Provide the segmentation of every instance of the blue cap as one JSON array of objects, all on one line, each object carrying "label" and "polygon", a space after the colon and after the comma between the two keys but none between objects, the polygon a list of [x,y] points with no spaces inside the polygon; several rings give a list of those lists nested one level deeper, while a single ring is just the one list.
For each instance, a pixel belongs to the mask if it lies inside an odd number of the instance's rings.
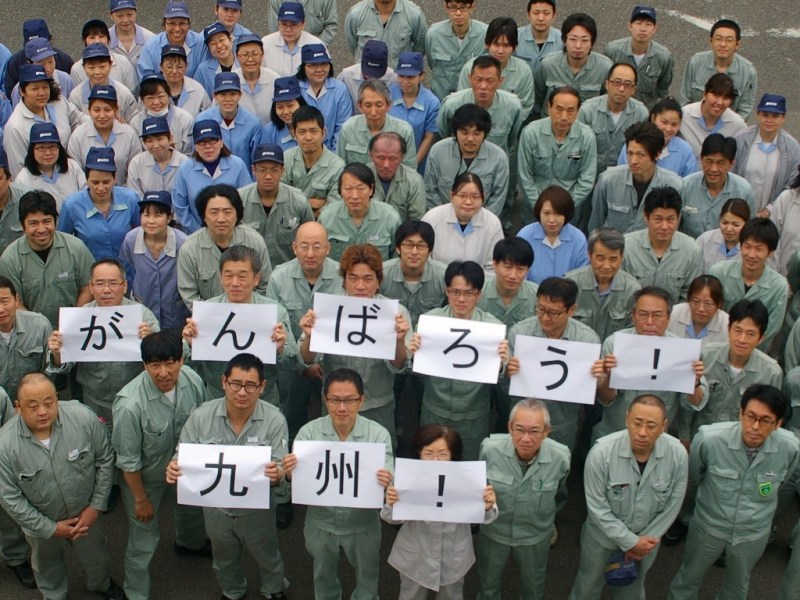
[{"label": "blue cap", "polygon": [[135,0],[110,0],[109,8],[109,12],[113,12],[124,9],[131,9],[135,10],[137,9]]},{"label": "blue cap", "polygon": [[411,76],[420,75],[423,71],[423,56],[421,53],[406,51],[400,53],[395,71],[396,75]]},{"label": "blue cap", "polygon": [[116,103],[118,102],[117,92],[113,85],[96,85],[92,87],[88,96],[88,100],[98,99]]},{"label": "blue cap", "polygon": [[648,19],[655,23],[657,14],[655,8],[648,6],[637,5],[634,8],[631,15],[630,22],[640,19]]},{"label": "blue cap", "polygon": [[25,44],[25,58],[32,62],[37,62],[56,55],[56,52],[50,44],[50,42],[44,38],[34,38]]},{"label": "blue cap", "polygon": [[388,68],[388,47],[384,41],[373,39],[366,42],[362,51],[361,66],[362,74],[369,78],[378,79],[384,76]]},{"label": "blue cap", "polygon": [[253,43],[258,44],[263,50],[263,42],[260,36],[256,34],[252,33],[248,33],[237,36],[235,43],[236,52],[238,48],[244,44]]},{"label": "blue cap", "polygon": [[220,72],[215,76],[213,94],[225,91],[237,91],[241,92],[241,83],[239,75],[233,72]]},{"label": "blue cap", "polygon": [[143,120],[142,125],[141,137],[153,135],[167,134],[171,133],[167,119],[164,117],[148,117]]},{"label": "blue cap", "polygon": [[9,165],[9,162],[5,151],[3,148],[1,144],[0,146],[0,168],[8,169]]},{"label": "blue cap", "polygon": [[303,6],[296,2],[285,2],[280,5],[277,20],[280,21],[290,21],[295,23],[299,23],[305,21],[305,14]]},{"label": "blue cap", "polygon": [[284,152],[280,145],[274,144],[262,144],[255,147],[252,153],[252,164],[260,162],[269,161],[284,164]]},{"label": "blue cap", "polygon": [[146,70],[143,74],[141,79],[140,84],[150,80],[164,81],[165,82],[166,80],[162,72],[158,71],[150,70]]},{"label": "blue cap", "polygon": [[55,125],[50,122],[36,122],[31,128],[29,136],[29,144],[32,145],[42,143],[60,143],[60,138],[59,133]]},{"label": "blue cap", "polygon": [[219,22],[216,22],[206,27],[203,31],[204,40],[207,45],[209,41],[214,35],[221,33],[225,33],[230,39],[231,35],[230,32],[226,29],[224,25]]},{"label": "blue cap", "polygon": [[192,136],[195,144],[207,139],[222,139],[222,135],[219,123],[210,119],[203,119],[205,120],[196,121],[193,127],[193,132]]},{"label": "blue cap", "polygon": [[299,82],[295,76],[277,78],[274,82],[274,92],[272,100],[274,102],[294,100],[301,96],[301,92]]},{"label": "blue cap", "polygon": [[626,561],[624,552],[617,552],[611,558],[605,567],[604,572],[605,581],[608,586],[615,587],[623,587],[631,584],[638,578],[638,571],[636,561],[633,559]]},{"label": "blue cap", "polygon": [[165,19],[170,18],[183,18],[190,19],[189,9],[187,3],[181,0],[170,0],[167,4],[163,15]]},{"label": "blue cap", "polygon": [[20,66],[19,75],[19,84],[29,83],[37,81],[45,81],[50,80],[42,66],[37,64],[24,64]]},{"label": "blue cap", "polygon": [[159,191],[149,191],[144,193],[142,200],[137,203],[141,207],[146,204],[159,204],[165,206],[171,211],[172,209],[172,203],[171,194],[164,190]]},{"label": "blue cap", "polygon": [[172,44],[168,44],[161,47],[161,57],[162,59],[167,56],[181,56],[185,59],[187,59],[187,54],[185,49],[183,46]]},{"label": "blue cap", "polygon": [[100,43],[94,43],[85,47],[83,51],[82,57],[84,61],[87,60],[99,58],[106,58],[111,59],[111,55],[108,46]]},{"label": "blue cap", "polygon": [[242,10],[243,6],[242,0],[217,0],[215,5],[233,9]]},{"label": "blue cap", "polygon": [[776,94],[765,93],[762,97],[757,108],[757,112],[764,112],[778,114],[786,114],[786,99],[784,96]]},{"label": "blue cap", "polygon": [[115,162],[115,153],[113,147],[91,147],[88,151],[86,157],[86,170],[95,170],[109,172],[116,172],[117,168]]},{"label": "blue cap", "polygon": [[23,43],[26,43],[32,39],[39,38],[50,39],[51,36],[47,25],[44,19],[37,18],[35,19],[26,20],[23,24]]},{"label": "blue cap", "polygon": [[332,61],[327,51],[326,47],[322,44],[307,44],[302,47],[301,54],[301,59],[303,64],[314,64],[331,63]]}]

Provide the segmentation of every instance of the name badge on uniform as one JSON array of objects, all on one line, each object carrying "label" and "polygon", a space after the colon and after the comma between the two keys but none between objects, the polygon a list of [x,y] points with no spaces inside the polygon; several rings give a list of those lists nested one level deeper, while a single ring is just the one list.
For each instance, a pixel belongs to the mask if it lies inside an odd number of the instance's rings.
[{"label": "name badge on uniform", "polygon": [[257,444],[259,441],[257,436],[248,436],[247,439],[247,443],[250,444]]},{"label": "name badge on uniform", "polygon": [[371,243],[377,242],[380,238],[380,234],[375,234],[370,236],[369,235],[368,241]]},{"label": "name badge on uniform", "polygon": [[69,272],[62,272],[57,274],[57,278],[62,279],[68,278],[69,276]]},{"label": "name badge on uniform", "polygon": [[68,459],[72,461],[78,458],[79,454],[79,450],[77,449],[73,449],[68,452],[67,457]]}]

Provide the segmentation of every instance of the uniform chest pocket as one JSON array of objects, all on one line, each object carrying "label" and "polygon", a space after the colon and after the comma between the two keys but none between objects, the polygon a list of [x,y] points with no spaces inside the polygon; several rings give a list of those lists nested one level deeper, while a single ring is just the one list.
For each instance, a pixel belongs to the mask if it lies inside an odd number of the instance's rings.
[{"label": "uniform chest pocket", "polygon": [[452,56],[448,53],[443,52],[432,52],[431,56],[434,61],[441,62],[449,62],[452,60]]},{"label": "uniform chest pocket", "polygon": [[514,477],[510,474],[497,469],[490,469],[487,472],[487,479],[495,489],[501,488],[510,489],[514,484]]},{"label": "uniform chest pocket", "polygon": [[43,477],[41,468],[35,468],[19,472],[17,475],[17,481],[20,489],[26,498],[30,501],[35,504],[42,499],[42,490],[44,475]]},{"label": "uniform chest pocket", "polygon": [[668,481],[655,481],[651,483],[651,488],[657,509],[657,510],[661,511],[666,504],[672,492],[672,484]]},{"label": "uniform chest pocket", "polygon": [[67,465],[74,471],[82,474],[87,473],[90,468],[93,468],[93,454],[90,448],[86,447],[82,449],[74,449],[67,452]]},{"label": "uniform chest pocket", "polygon": [[632,501],[633,491],[633,486],[627,482],[610,482],[607,487],[606,496],[614,514],[620,517],[624,517],[629,512]]},{"label": "uniform chest pocket", "polygon": [[532,511],[537,512],[551,512],[555,510],[555,498],[558,486],[558,482],[554,480],[543,480],[531,479],[526,489],[526,501]]},{"label": "uniform chest pocket", "polygon": [[784,481],[787,471],[782,470],[777,472],[758,472],[756,482],[756,491],[755,496],[758,501],[770,502],[774,500],[783,481]]},{"label": "uniform chest pocket", "polygon": [[23,371],[34,371],[39,370],[45,350],[43,346],[32,346],[34,347],[20,348],[17,349],[17,353],[19,364]]},{"label": "uniform chest pocket", "polygon": [[164,423],[146,423],[143,427],[142,432],[143,436],[142,443],[142,449],[145,455],[152,457],[171,451],[172,447],[172,439],[170,423],[165,421]]},{"label": "uniform chest pocket", "polygon": [[717,497],[724,497],[736,491],[740,487],[739,474],[735,469],[728,469],[714,465],[709,465],[707,473],[712,486],[721,494],[723,494]]},{"label": "uniform chest pocket", "polygon": [[282,246],[290,246],[294,240],[297,229],[299,225],[299,220],[295,217],[281,217],[277,227],[275,230],[275,234],[277,243]]}]

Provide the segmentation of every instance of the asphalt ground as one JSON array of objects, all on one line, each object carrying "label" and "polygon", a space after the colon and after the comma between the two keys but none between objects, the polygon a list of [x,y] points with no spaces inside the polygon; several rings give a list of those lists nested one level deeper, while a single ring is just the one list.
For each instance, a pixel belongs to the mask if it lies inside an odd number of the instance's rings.
[{"label": "asphalt ground", "polygon": [[[677,93],[683,67],[691,54],[707,48],[709,26],[719,17],[732,17],[742,25],[744,32],[741,53],[756,65],[759,75],[759,96],[766,91],[787,95],[789,112],[785,127],[798,138],[800,134],[800,18],[794,2],[782,0],[767,4],[746,1],[676,0],[659,3],[659,30],[656,39],[672,50],[677,64],[673,93]],[[44,17],[50,26],[55,45],[78,57],[81,49],[80,28],[87,19],[106,15],[108,4],[106,0],[64,1],[40,0],[4,1],[0,10],[0,41],[14,51],[20,48],[22,22],[28,18]],[[161,508],[163,539],[152,565],[154,600],[215,599],[220,595],[209,561],[174,554],[171,510],[174,500],[168,499]],[[549,555],[546,599],[566,599],[578,568],[580,528],[586,517],[581,485],[581,464],[575,464],[569,480],[570,498],[556,520],[561,537]],[[752,574],[749,600],[775,599],[788,556],[788,540],[800,507],[799,502],[777,520],[778,533]],[[311,560],[304,547],[302,528],[304,509],[297,506],[294,523],[287,529],[279,531],[279,542],[290,584],[288,595],[294,599],[313,599]],[[624,3],[612,0],[596,0],[592,3],[560,0],[556,26],[571,12],[584,11],[594,15],[599,27],[598,47],[627,34],[626,25],[634,2]],[[672,548],[662,547],[646,581],[648,598],[658,600],[667,597],[667,589],[679,566],[683,550],[682,544]],[[101,520],[106,533],[114,578],[120,583],[123,578],[122,562],[127,533],[125,513],[121,504]],[[487,21],[499,15],[510,15],[523,25],[526,0],[478,0],[475,18]],[[399,584],[396,572],[385,562],[395,535],[395,529],[384,525],[380,592],[383,598],[396,598]],[[20,586],[11,571],[0,568],[0,600],[33,600],[41,595]],[[263,36],[266,32],[266,0],[246,0],[243,24]],[[160,0],[138,0],[140,24],[159,32],[164,2]],[[416,399],[409,392],[404,399],[400,424],[403,430],[400,452],[416,426]],[[82,600],[99,597],[84,590],[82,573],[74,557],[70,556],[71,600]],[[213,20],[213,1],[189,0],[196,31]],[[725,570],[713,566],[707,574],[699,598],[712,598],[719,586]],[[519,570],[511,561],[506,570],[504,598],[517,598],[519,593]],[[342,37],[336,38],[331,49],[337,69],[353,62]],[[446,17],[442,1],[420,0],[430,24]],[[346,598],[353,588],[352,571],[342,558],[340,573]],[[245,558],[252,599],[258,597],[258,580],[252,560]],[[478,582],[474,568],[466,578],[465,597],[475,598]],[[340,24],[353,0],[339,0]]]}]

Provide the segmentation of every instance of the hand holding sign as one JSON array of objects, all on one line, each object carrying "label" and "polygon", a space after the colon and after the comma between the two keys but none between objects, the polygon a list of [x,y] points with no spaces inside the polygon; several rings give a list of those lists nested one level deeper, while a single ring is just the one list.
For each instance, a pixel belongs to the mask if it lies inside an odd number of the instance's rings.
[{"label": "hand holding sign", "polygon": [[701,349],[701,340],[670,337],[639,335],[616,333],[614,337],[614,354],[617,366],[611,369],[609,384],[611,388],[647,391],[667,391],[691,394],[695,389],[695,382],[703,373],[703,366],[699,361]]},{"label": "hand holding sign", "polygon": [[[274,339],[277,320],[277,306],[273,304],[238,304],[195,301],[193,305],[192,323],[188,323],[184,330],[184,336],[191,333],[192,356],[193,360],[226,361],[243,352],[254,354],[267,364],[276,364],[278,347]],[[285,332],[280,327],[282,338],[285,340]]]},{"label": "hand holding sign", "polygon": [[107,362],[112,355],[115,362],[141,362],[139,331],[143,318],[142,306],[137,304],[106,307],[62,307],[59,311],[59,326],[61,346],[60,351],[61,362]]}]

